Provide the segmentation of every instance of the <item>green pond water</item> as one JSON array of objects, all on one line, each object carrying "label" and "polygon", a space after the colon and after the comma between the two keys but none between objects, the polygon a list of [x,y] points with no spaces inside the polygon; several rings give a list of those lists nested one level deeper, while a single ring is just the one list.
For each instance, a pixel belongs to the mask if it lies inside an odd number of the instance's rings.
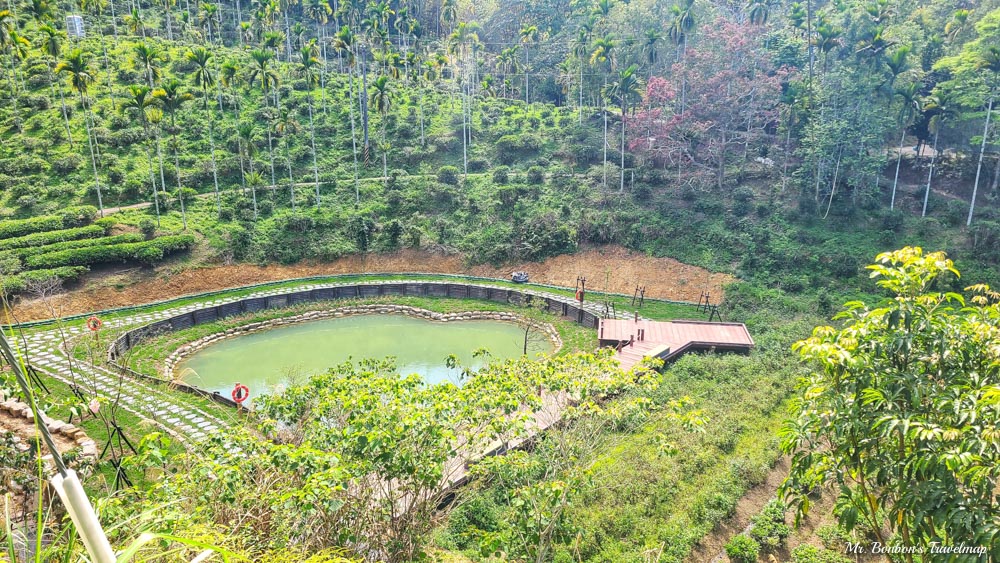
[{"label": "green pond water", "polygon": [[[495,359],[519,357],[523,351],[524,329],[513,323],[481,320],[454,322],[436,322],[399,315],[362,315],[294,324],[224,340],[194,353],[176,367],[174,373],[186,382],[228,397],[236,382],[249,386],[251,398],[280,390],[291,382],[302,381],[310,375],[323,372],[349,359],[394,357],[400,374],[419,373],[429,384],[449,381],[458,384],[459,370],[446,368],[445,361],[450,354],[457,355],[464,367],[480,368],[486,363],[485,358],[473,358],[473,352],[480,348],[487,348]],[[552,352],[551,343],[546,339],[530,338],[529,355]]]}]

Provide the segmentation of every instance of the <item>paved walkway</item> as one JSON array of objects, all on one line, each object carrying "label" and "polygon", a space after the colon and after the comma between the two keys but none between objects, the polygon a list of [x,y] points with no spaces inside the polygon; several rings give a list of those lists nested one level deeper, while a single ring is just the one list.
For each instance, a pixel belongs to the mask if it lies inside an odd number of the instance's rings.
[{"label": "paved walkway", "polygon": [[[171,435],[185,442],[196,442],[225,427],[226,422],[194,405],[179,391],[173,392],[152,386],[149,382],[135,379],[69,356],[61,347],[62,333],[58,327],[26,335],[26,357],[32,366],[59,381],[80,387],[86,394],[94,394],[113,401],[117,399],[123,409],[137,416],[151,421]],[[253,297],[262,297],[287,294],[299,291],[353,285],[357,282],[313,284],[264,290],[248,295],[213,299],[153,312],[132,314],[112,319],[105,319],[103,330],[108,332],[139,326],[206,307],[210,307]],[[570,297],[524,287],[517,290],[523,293],[546,297],[577,306],[577,302]],[[61,328],[67,338],[72,339],[88,332],[82,319]],[[586,302],[582,307],[600,318],[603,313],[603,305],[598,302]],[[504,286],[463,281],[462,284],[501,289],[511,289]],[[369,284],[394,284],[407,283],[406,279],[365,283]],[[437,283],[446,284],[454,282],[429,282],[425,280],[411,280],[411,283]],[[619,312],[619,317],[632,318],[627,312]],[[18,344],[25,343],[19,337]]]}]

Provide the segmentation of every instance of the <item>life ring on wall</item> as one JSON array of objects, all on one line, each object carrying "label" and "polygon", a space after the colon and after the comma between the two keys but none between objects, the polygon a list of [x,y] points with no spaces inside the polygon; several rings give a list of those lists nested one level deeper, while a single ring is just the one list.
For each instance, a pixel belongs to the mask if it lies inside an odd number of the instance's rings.
[{"label": "life ring on wall", "polygon": [[576,300],[582,302],[583,302],[584,298],[584,290],[582,289],[577,289],[575,295]]},{"label": "life ring on wall", "polygon": [[97,316],[92,316],[87,319],[86,325],[90,330],[96,332],[102,327],[103,323]]},{"label": "life ring on wall", "polygon": [[237,382],[231,394],[232,400],[238,404],[241,404],[248,399],[249,395],[249,388],[245,385],[238,383]]}]

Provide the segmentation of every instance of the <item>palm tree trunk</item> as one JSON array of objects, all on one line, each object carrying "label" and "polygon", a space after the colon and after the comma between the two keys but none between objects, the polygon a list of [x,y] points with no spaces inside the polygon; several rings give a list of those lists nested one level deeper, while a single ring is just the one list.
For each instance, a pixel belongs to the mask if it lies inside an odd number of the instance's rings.
[{"label": "palm tree trunk", "polygon": [[[70,125],[70,122],[62,88],[58,88],[58,90],[60,99],[62,114],[64,118],[64,122],[70,147],[73,148],[74,144],[74,141]],[[55,87],[56,82],[53,78],[54,70],[49,79],[51,91],[57,90],[56,85]],[[51,65],[49,70],[51,71]]]},{"label": "palm tree trunk", "polygon": [[273,144],[270,126],[270,122],[267,125],[267,131],[269,154],[270,173],[272,182],[271,181],[270,189],[273,190],[276,186],[276,180],[274,164]]},{"label": "palm tree trunk", "polygon": [[[425,127],[424,123],[423,100],[423,95],[418,95],[418,108],[420,123],[421,145],[423,147],[426,145],[425,140]],[[419,85],[419,78],[418,83]]]},{"label": "palm tree trunk", "polygon": [[159,131],[158,127],[155,134],[157,155],[159,168],[159,173],[161,181],[160,185],[162,190],[166,193],[166,187],[164,171],[163,160]]},{"label": "palm tree trunk", "polygon": [[977,168],[977,171],[974,184],[966,226],[969,227],[972,221],[981,173],[983,160],[994,100],[995,99],[991,96],[988,107],[988,110],[984,128]]},{"label": "palm tree trunk", "polygon": [[359,92],[359,106],[361,115],[362,131],[363,135],[362,146],[364,161],[367,166],[370,156],[370,145],[369,124],[367,82],[367,73],[365,61],[362,53],[360,57],[356,55],[360,65],[361,83],[361,88]]},{"label": "palm tree trunk", "polygon": [[381,148],[383,164],[383,176],[384,186],[388,186],[387,156],[388,145],[387,143],[385,122],[386,116],[383,112],[382,135],[382,146]]},{"label": "palm tree trunk", "polygon": [[904,127],[901,135],[897,160],[897,164],[895,172],[893,185],[891,193],[890,210],[894,210],[894,204],[896,196],[897,187],[904,141],[905,139],[906,128]]},{"label": "palm tree trunk", "polygon": [[101,35],[101,45],[104,56],[104,70],[107,76],[108,82],[108,96],[111,101],[113,110],[117,110],[114,98],[112,82],[112,79],[106,46],[103,35]]},{"label": "palm tree trunk", "polygon": [[[155,180],[155,174],[151,147],[147,147],[147,153],[149,168],[150,179],[154,197],[154,203],[157,221],[157,227],[160,227],[160,211],[157,188]],[[147,132],[147,138],[148,136],[148,130]]]},{"label": "palm tree trunk", "polygon": [[115,44],[117,45],[118,37],[117,23],[116,20],[117,18],[115,10],[114,0],[109,0],[109,4],[111,12],[111,19],[113,30],[113,35]]},{"label": "palm tree trunk", "polygon": [[354,77],[354,71],[352,66],[348,74],[349,92],[349,97],[352,101],[349,104],[351,131],[353,160],[354,168],[354,183],[356,195],[356,203],[360,203],[359,186],[359,171],[357,138],[355,122],[354,105],[353,101],[354,97],[353,89]]},{"label": "palm tree trunk", "polygon": [[824,221],[828,217],[830,210],[832,206],[832,203],[839,178],[839,170],[841,162],[843,151],[843,147],[841,147],[838,156],[837,162],[835,168],[835,172],[831,188],[831,193],[829,199],[828,206],[825,213],[823,217]]},{"label": "palm tree trunk", "polygon": [[290,148],[288,141],[287,131],[283,139],[285,150],[285,154],[289,183],[291,207],[292,211],[295,211],[295,202],[294,181],[292,173]]},{"label": "palm tree trunk", "polygon": [[789,108],[788,119],[786,125],[787,130],[786,135],[786,140],[784,152],[784,158],[781,189],[779,193],[782,193],[786,187],[787,183],[787,173],[789,161],[790,142],[792,123],[792,109],[790,105]]},{"label": "palm tree trunk", "polygon": [[580,75],[579,96],[578,121],[580,125],[582,125],[583,107],[584,82],[583,75],[583,63],[581,59],[580,64],[580,70],[579,77]]},{"label": "palm tree trunk", "polygon": [[525,94],[525,103],[528,104],[529,102],[529,56],[527,44],[525,44],[525,67],[524,72]]},{"label": "palm tree trunk", "polygon": [[[624,167],[625,155],[626,133],[626,109],[624,105],[622,107],[622,134],[621,143],[620,166],[620,188],[619,192],[621,195],[624,191]],[[622,94],[624,97],[624,92]]]},{"label": "palm tree trunk", "polygon": [[177,196],[180,203],[182,218],[182,224],[183,230],[187,231],[186,212],[184,202],[184,197],[181,178],[181,170],[179,164],[179,153],[176,135],[176,133],[172,133],[173,144],[175,160],[175,171],[177,183]]},{"label": "palm tree trunk", "polygon": [[[603,189],[607,190],[607,155],[608,143],[607,139],[608,129],[607,105],[603,95],[602,94],[602,109],[604,129],[603,130]],[[603,91],[607,89],[607,77],[605,74],[604,81]]]},{"label": "palm tree trunk", "polygon": [[[468,171],[467,168],[467,139],[468,141],[467,132],[467,128],[466,111],[465,107],[467,102],[467,97],[464,91],[461,94],[462,127],[463,145],[463,172],[464,178],[467,178]],[[462,85],[463,91],[466,87],[466,83]]]},{"label": "palm tree trunk", "polygon": [[315,139],[315,130],[313,112],[312,94],[310,91],[308,102],[309,116],[310,122],[311,148],[314,172],[314,181],[316,200],[316,206],[318,210],[320,207],[320,188],[318,172],[317,155]]},{"label": "palm tree trunk", "polygon": [[173,40],[172,33],[171,16],[171,12],[169,4],[169,0],[165,0],[164,4],[168,36],[168,40]]},{"label": "palm tree trunk", "polygon": [[87,114],[85,117],[85,123],[92,164],[92,168],[101,218],[104,216],[101,191],[96,163],[95,149],[91,131],[90,115],[90,111],[81,91],[80,94],[81,101]]},{"label": "palm tree trunk", "polygon": [[327,115],[327,106],[325,96],[326,89],[325,76],[327,69],[327,52],[325,28],[318,20],[317,23],[317,34],[320,38],[321,43],[321,47],[320,51],[322,60],[322,65],[320,69],[321,101],[321,109],[324,115]]},{"label": "palm tree trunk", "polygon": [[931,189],[931,184],[937,153],[938,140],[940,129],[935,134],[935,140],[934,142],[932,158],[928,174],[927,184],[924,197],[921,217],[925,217],[927,211],[929,196]]},{"label": "palm tree trunk", "polygon": [[221,215],[221,198],[218,181],[217,166],[214,141],[214,118],[210,110],[208,119],[209,123],[209,131],[210,151],[213,177],[214,189],[216,197],[217,207],[217,212]]}]

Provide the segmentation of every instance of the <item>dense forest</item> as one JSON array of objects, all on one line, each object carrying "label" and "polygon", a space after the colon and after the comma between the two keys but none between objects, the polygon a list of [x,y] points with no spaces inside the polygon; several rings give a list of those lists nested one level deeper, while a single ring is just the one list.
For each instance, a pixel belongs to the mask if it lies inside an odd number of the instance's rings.
[{"label": "dense forest", "polygon": [[[155,216],[178,207],[187,229],[185,203],[196,193],[211,194],[217,212],[194,227],[238,259],[290,262],[367,251],[370,245],[439,244],[465,251],[476,262],[539,258],[573,250],[577,244],[617,243],[751,276],[788,270],[771,255],[804,255],[783,219],[834,222],[857,216],[875,217],[878,231],[901,232],[905,218],[919,214],[925,233],[965,224],[969,241],[947,247],[994,260],[998,233],[994,208],[1000,165],[989,113],[998,87],[997,35],[1000,16],[989,3],[909,2],[702,3],[634,2],[519,2],[515,4],[435,2],[117,4],[113,1],[75,5],[41,2],[10,6],[3,13],[5,93],[1,180],[5,215],[17,217],[43,214],[70,203],[109,207],[147,202]],[[84,37],[67,37],[64,27],[70,15],[81,15]],[[689,245],[692,221],[711,243]],[[852,257],[850,269],[875,252]],[[766,263],[745,262],[757,253]]]},{"label": "dense forest", "polygon": [[[233,428],[191,449],[138,419],[123,419],[136,448],[100,464],[89,486],[118,546],[134,541],[130,556],[190,558],[202,548],[259,561],[697,561],[750,490],[768,485],[773,468],[788,466],[747,529],[721,539],[731,561],[845,562],[845,541],[920,548],[943,542],[989,548],[979,561],[1000,556],[1000,515],[993,495],[1000,480],[998,295],[983,283],[1000,283],[1000,1],[996,0],[249,0],[8,0],[0,9],[0,288],[7,305],[52,296],[62,281],[71,291],[87,283],[89,268],[126,263],[165,279],[184,269],[235,263],[295,265],[413,249],[423,256],[458,255],[469,265],[507,266],[612,245],[734,276],[714,314],[747,325],[757,344],[752,355],[691,355],[669,366],[643,365],[625,376],[574,327],[527,305],[517,310],[527,318],[553,323],[569,345],[554,359],[494,361],[459,388],[424,385],[418,376],[399,377],[391,360],[344,364],[261,400],[253,419],[226,418]],[[582,397],[567,419],[528,448],[475,463],[460,494],[441,484],[457,442],[484,446],[525,430],[512,404],[532,414],[543,408],[542,387]],[[52,381],[42,404],[112,442],[116,403]],[[39,508],[37,547],[19,552],[8,527],[6,557],[76,561],[82,551],[65,519]],[[236,326],[220,322],[153,343],[129,369],[163,360],[166,348]],[[108,342],[66,335],[60,349],[79,361],[103,365]],[[792,526],[815,503],[827,518],[791,544]],[[406,303],[446,313],[465,310],[460,303],[427,299]],[[0,468],[31,466],[32,460],[8,447]],[[691,316],[662,303],[646,310],[652,319]],[[4,366],[0,400],[18,394]],[[118,471],[140,475],[133,487],[118,487]],[[261,312],[240,322],[270,320]]]}]

